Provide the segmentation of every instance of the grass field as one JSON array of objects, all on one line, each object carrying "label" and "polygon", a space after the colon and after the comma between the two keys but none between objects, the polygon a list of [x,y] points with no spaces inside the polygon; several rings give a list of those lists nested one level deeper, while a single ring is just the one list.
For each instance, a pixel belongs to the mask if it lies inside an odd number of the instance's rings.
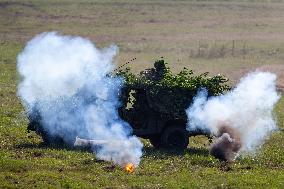
[{"label": "grass field", "polygon": [[133,174],[125,173],[120,167],[112,167],[111,163],[96,160],[94,154],[84,151],[78,151],[60,147],[44,146],[37,134],[26,132],[27,122],[21,103],[16,94],[19,77],[16,70],[16,57],[27,41],[37,34],[46,31],[55,30],[65,34],[78,35],[90,38],[97,46],[103,47],[115,42],[120,48],[120,53],[116,59],[119,65],[133,58],[138,58],[132,64],[134,71],[138,72],[151,65],[154,60],[162,56],[170,62],[170,66],[176,72],[185,66],[199,72],[208,71],[213,74],[220,73],[224,74],[231,79],[232,84],[236,83],[240,77],[250,70],[260,69],[273,71],[279,76],[277,84],[280,90],[284,88],[284,2],[279,1],[149,1],[123,0],[119,1],[63,0],[49,0],[43,1],[29,0],[14,0],[6,1],[0,0],[0,188],[165,188],[284,188],[284,98],[282,97],[275,110],[280,130],[273,134],[256,156],[241,158],[229,165],[225,165],[208,155],[208,140],[204,137],[192,137],[188,149],[182,153],[153,149],[148,141],[144,140],[143,156],[141,164]]}]

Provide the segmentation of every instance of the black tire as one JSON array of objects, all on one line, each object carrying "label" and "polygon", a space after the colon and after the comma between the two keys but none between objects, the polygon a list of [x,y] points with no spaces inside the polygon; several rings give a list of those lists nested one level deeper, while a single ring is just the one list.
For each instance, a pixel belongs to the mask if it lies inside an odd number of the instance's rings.
[{"label": "black tire", "polygon": [[63,145],[65,144],[63,138],[59,136],[53,136],[49,134],[46,132],[41,132],[40,135],[41,136],[44,143],[44,144],[49,145]]},{"label": "black tire", "polygon": [[44,144],[47,145],[61,145],[65,144],[63,138],[57,135],[53,136],[48,133],[41,125],[37,125],[39,126],[36,129],[36,133],[41,136]]},{"label": "black tire", "polygon": [[161,142],[164,147],[170,148],[174,148],[178,150],[185,150],[187,147],[189,143],[189,137],[185,127],[177,125],[169,125],[163,132],[161,138]]},{"label": "black tire", "polygon": [[154,135],[150,137],[149,140],[151,144],[154,148],[160,148],[161,146],[161,136],[159,135]]},{"label": "black tire", "polygon": [[47,145],[49,145],[54,146],[52,145],[58,146],[56,145],[61,146],[66,145],[62,137],[58,136],[42,135],[43,142]]},{"label": "black tire", "polygon": [[36,109],[35,109],[28,115],[29,123],[27,129],[29,131],[34,131],[39,135],[41,136],[44,143],[44,144],[49,145],[60,145],[64,144],[64,141],[62,137],[58,136],[53,136],[48,133],[44,128],[42,125],[41,120],[42,120],[39,111]]}]

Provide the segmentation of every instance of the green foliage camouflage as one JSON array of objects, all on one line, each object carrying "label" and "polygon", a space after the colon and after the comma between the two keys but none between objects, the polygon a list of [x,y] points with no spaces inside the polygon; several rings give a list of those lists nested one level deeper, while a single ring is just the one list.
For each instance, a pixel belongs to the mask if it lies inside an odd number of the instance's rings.
[{"label": "green foliage camouflage", "polygon": [[[115,76],[122,76],[125,80],[125,84],[124,88],[122,92],[123,96],[127,94],[132,90],[139,90],[143,89],[146,94],[146,98],[147,102],[151,109],[155,110],[155,111],[173,116],[175,118],[180,118],[185,116],[185,109],[191,104],[194,97],[201,88],[205,88],[208,92],[208,96],[215,96],[220,95],[231,89],[226,83],[228,82],[228,79],[222,75],[217,75],[212,77],[208,76],[208,72],[199,75],[195,74],[192,70],[185,68],[177,74],[173,74],[167,64],[163,59],[155,61],[154,68],[148,69],[144,71],[139,74],[132,73],[130,68],[128,67],[123,70],[118,71]],[[136,102],[133,103],[146,103],[144,102],[138,102],[135,92],[132,94]],[[122,100],[125,100],[122,96]]]}]

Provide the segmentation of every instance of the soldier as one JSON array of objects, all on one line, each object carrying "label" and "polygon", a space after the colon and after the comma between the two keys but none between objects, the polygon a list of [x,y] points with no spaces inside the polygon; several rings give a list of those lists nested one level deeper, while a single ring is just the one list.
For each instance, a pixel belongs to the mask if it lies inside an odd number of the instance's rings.
[{"label": "soldier", "polygon": [[141,72],[140,75],[144,76],[147,79],[155,81],[159,81],[163,79],[167,69],[166,66],[166,64],[164,60],[162,59],[160,60],[155,61],[154,66],[154,68],[146,69],[146,70]]}]

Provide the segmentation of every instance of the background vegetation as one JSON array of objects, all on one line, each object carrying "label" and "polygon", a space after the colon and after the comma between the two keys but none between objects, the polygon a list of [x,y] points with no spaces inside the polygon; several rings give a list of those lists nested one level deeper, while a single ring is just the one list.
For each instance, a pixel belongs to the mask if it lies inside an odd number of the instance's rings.
[{"label": "background vegetation", "polygon": [[284,188],[284,97],[280,101],[275,110],[280,130],[274,133],[256,156],[238,159],[235,163],[224,165],[209,155],[207,149],[209,143],[205,137],[191,137],[188,149],[182,153],[159,150],[154,150],[148,141],[144,140],[145,145],[143,158],[141,164],[134,174],[128,174],[118,167],[112,167],[110,163],[96,160],[94,154],[84,151],[76,151],[60,147],[55,147],[44,146],[38,136],[26,131],[27,121],[21,104],[16,94],[19,78],[16,71],[16,57],[28,40],[38,33],[46,31],[54,30],[67,34],[78,35],[90,38],[100,47],[115,43],[120,47],[120,53],[117,59],[118,66],[135,57],[138,58],[130,64],[135,72],[139,72],[145,68],[151,67],[154,60],[162,56],[169,62],[172,70],[177,72],[186,67],[200,73],[209,71],[213,75],[220,73],[230,78],[232,86],[245,73],[254,69],[270,70],[278,74],[278,86],[280,91],[283,87],[284,77],[283,61],[284,57],[284,2],[277,1],[151,1],[122,0],[118,1],[64,0],[48,0],[44,1],[28,0],[0,0],[0,188],[45,188],[49,187],[66,188],[188,188],[198,187],[203,188]]}]

